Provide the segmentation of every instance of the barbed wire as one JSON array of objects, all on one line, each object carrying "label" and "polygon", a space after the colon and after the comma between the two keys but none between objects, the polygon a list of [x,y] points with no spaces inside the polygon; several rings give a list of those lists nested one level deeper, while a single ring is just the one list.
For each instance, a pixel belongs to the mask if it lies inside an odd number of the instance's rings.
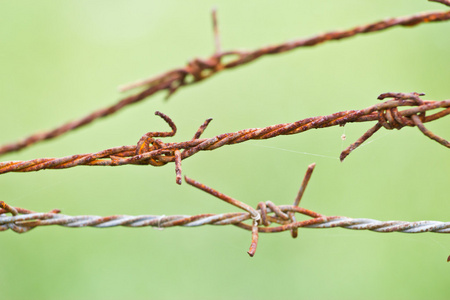
[{"label": "barbed wire", "polygon": [[[200,138],[212,119],[207,119],[196,132],[191,140],[175,143],[164,143],[158,138],[175,136],[177,129],[175,123],[164,113],[156,112],[172,129],[168,132],[149,132],[143,135],[136,145],[116,147],[93,153],[73,155],[59,158],[42,158],[25,161],[0,162],[0,174],[11,172],[28,172],[46,169],[63,169],[82,165],[95,166],[146,165],[161,166],[171,162],[175,162],[176,182],[181,185],[182,179],[181,161],[201,151],[210,150],[251,140],[259,140],[299,133],[315,128],[323,128],[355,122],[376,121],[375,125],[342,152],[340,156],[341,161],[382,127],[389,130],[416,126],[423,134],[450,149],[450,142],[426,129],[423,124],[450,115],[450,100],[436,101],[421,99],[422,93],[384,93],[377,98],[384,102],[359,110],[349,110],[266,127],[246,129],[231,133],[226,133],[210,138]],[[207,225],[233,225],[252,232],[252,237],[248,255],[253,256],[256,251],[260,232],[267,233],[290,231],[293,238],[297,237],[299,228],[343,228],[355,230],[368,230],[378,232],[392,232],[415,233],[425,232],[450,233],[450,222],[428,221],[407,222],[403,221],[383,221],[361,218],[355,219],[343,216],[328,216],[300,207],[300,202],[315,166],[311,164],[308,169],[293,205],[276,205],[269,201],[259,203],[255,208],[185,176],[187,183],[245,211],[219,214],[180,215],[164,216],[145,215],[133,216],[126,215],[100,216],[86,215],[76,216],[62,215],[57,208],[45,214],[18,207],[13,207],[0,200],[0,231],[12,230],[18,233],[23,233],[37,227],[55,225],[66,227],[90,227],[103,228],[119,226],[132,227],[150,226],[159,229],[177,226],[192,227]],[[246,64],[266,55],[286,52],[297,48],[316,45],[331,40],[338,40],[364,33],[379,31],[396,26],[414,26],[422,23],[450,20],[450,12],[434,12],[386,20],[344,31],[329,32],[306,39],[266,47],[252,51],[222,51],[215,9],[213,10],[213,21],[215,53],[207,59],[195,59],[182,68],[173,70],[156,77],[124,86],[122,90],[141,88],[145,90],[122,100],[117,104],[97,111],[77,121],[71,122],[53,130],[31,136],[21,141],[0,147],[0,154],[16,151],[40,141],[52,138],[111,114],[130,104],[138,102],[162,90],[168,90],[168,98],[181,87],[199,82],[221,71]],[[450,0],[429,0],[449,6]],[[296,221],[299,214],[309,219]],[[441,110],[427,116],[426,113],[437,109]],[[411,107],[400,111],[402,106]]]},{"label": "barbed wire", "polygon": [[[233,133],[226,133],[210,138],[199,138],[212,119],[207,120],[199,127],[192,140],[176,143],[165,143],[155,137],[169,137],[174,136],[177,130],[176,126],[170,118],[162,113],[156,111],[156,114],[165,120],[171,128],[171,132],[149,132],[143,135],[136,145],[123,146],[107,149],[99,152],[74,155],[58,158],[42,158],[25,161],[14,161],[0,162],[0,174],[11,172],[28,172],[46,169],[64,169],[82,165],[89,166],[103,166],[142,165],[162,166],[170,162],[175,162],[176,172],[176,182],[181,185],[181,161],[201,151],[216,149],[225,145],[231,145],[250,140],[258,140],[267,139],[282,135],[296,134],[315,128],[324,128],[338,125],[343,127],[346,123],[357,122],[377,121],[376,125],[371,128],[363,135],[340,154],[341,162],[355,149],[382,127],[389,130],[402,128],[406,126],[417,127],[422,133],[450,149],[450,143],[427,129],[423,123],[434,121],[450,114],[450,100],[436,101],[422,100],[419,93],[386,93],[380,95],[377,99],[393,98],[364,109],[338,112],[330,115],[309,118],[290,123],[279,124],[261,128],[253,128],[241,130]],[[444,109],[426,117],[426,112],[433,109]],[[414,108],[399,111],[397,107],[411,106]]]},{"label": "barbed wire", "polygon": [[[215,51],[213,55],[204,59],[197,58],[191,61],[184,67],[174,69],[152,78],[142,80],[122,86],[119,90],[124,91],[137,88],[143,88],[143,90],[121,100],[117,103],[108,107],[97,110],[77,120],[66,123],[54,129],[34,134],[19,141],[4,145],[0,147],[0,155],[19,150],[39,142],[57,137],[65,133],[88,124],[96,120],[110,115],[131,104],[139,102],[151,96],[160,91],[168,91],[167,99],[179,88],[200,82],[222,71],[245,65],[261,57],[274,54],[278,54],[304,47],[310,47],[333,40],[340,40],[360,34],[375,32],[398,26],[410,27],[425,23],[446,21],[450,19],[450,11],[444,12],[427,12],[403,17],[393,18],[341,31],[333,31],[313,36],[309,38],[291,41],[271,46],[264,47],[251,51],[242,50],[222,51],[215,9],[213,14],[213,24]],[[437,2],[450,7],[450,2],[446,0],[428,0],[432,2]]]},{"label": "barbed wire", "polygon": [[[432,232],[441,233],[450,233],[450,222],[428,221],[407,222],[403,221],[381,221],[363,218],[355,219],[343,216],[327,216],[299,207],[300,201],[316,164],[311,164],[308,168],[298,194],[293,205],[276,205],[270,201],[258,203],[256,210],[240,201],[230,197],[187,177],[185,179],[187,183],[204,191],[222,200],[246,211],[220,214],[203,214],[191,216],[183,215],[164,216],[144,215],[133,216],[125,215],[116,215],[103,217],[91,215],[71,216],[59,214],[60,210],[53,210],[47,213],[38,213],[25,209],[11,206],[0,200],[0,231],[12,230],[18,233],[24,233],[36,227],[55,225],[73,228],[85,227],[106,228],[119,226],[130,227],[144,227],[148,226],[160,229],[177,226],[188,227],[196,227],[206,225],[233,225],[252,232],[252,242],[248,252],[250,256],[254,256],[257,246],[259,233],[274,233],[290,230],[293,238],[297,237],[297,228],[342,228],[354,230],[367,230],[386,233],[391,232],[414,233]],[[297,221],[295,217],[295,213],[310,217],[310,219]],[[242,223],[248,220],[252,220],[252,225]],[[4,215],[11,212],[12,216]],[[280,226],[270,226],[276,224]]]}]

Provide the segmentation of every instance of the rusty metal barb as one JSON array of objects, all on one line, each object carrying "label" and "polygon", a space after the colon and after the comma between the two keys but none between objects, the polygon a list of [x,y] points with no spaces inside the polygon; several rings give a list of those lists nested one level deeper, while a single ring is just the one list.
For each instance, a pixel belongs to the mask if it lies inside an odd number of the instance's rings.
[{"label": "rusty metal barb", "polygon": [[[172,129],[172,132],[150,132],[143,135],[136,146],[132,145],[112,148],[95,153],[80,154],[58,158],[43,158],[26,161],[16,161],[0,162],[0,174],[11,172],[27,172],[45,169],[63,169],[82,165],[91,166],[118,166],[131,164],[161,166],[171,162],[175,162],[177,183],[181,184],[181,161],[201,151],[216,149],[225,145],[230,145],[244,142],[250,140],[259,140],[272,138],[281,135],[287,135],[299,133],[315,128],[324,128],[338,125],[343,127],[346,123],[376,121],[376,125],[370,129],[360,138],[341,153],[341,161],[349,154],[378,130],[383,127],[389,130],[402,128],[406,126],[412,127],[417,126],[425,135],[446,147],[450,147],[449,142],[426,129],[423,124],[447,116],[450,112],[450,100],[436,101],[422,100],[419,93],[387,93],[380,95],[379,99],[393,98],[364,109],[338,112],[330,115],[313,117],[294,122],[274,125],[263,128],[253,128],[241,130],[237,132],[221,134],[211,138],[199,138],[212,119],[206,120],[196,132],[193,139],[184,142],[172,143],[165,143],[153,137],[165,137],[174,136],[176,132],[176,126],[170,118],[162,113],[156,111],[156,114],[165,120]],[[437,109],[443,110],[427,116],[426,112]],[[401,111],[397,109],[403,106],[413,107]]]},{"label": "rusty metal barb", "polygon": [[[254,209],[250,206],[238,200],[234,199],[211,188],[203,184],[189,178],[185,176],[185,181],[189,184],[214,196],[215,197],[220,199],[228,203],[244,210],[248,212],[253,220],[252,229],[252,241],[248,255],[253,256],[256,250],[257,245],[258,241],[258,226],[261,219],[261,213]],[[266,216],[268,215],[264,210],[263,215],[264,219],[264,224],[268,224]],[[260,205],[257,206],[262,210],[266,207]]]},{"label": "rusty metal barb", "polygon": [[[314,163],[310,165],[309,165],[305,174],[300,188],[294,201],[294,206],[298,207],[311,177],[314,170],[316,164]],[[298,232],[297,228],[293,228],[295,229],[291,229],[291,235],[294,239],[298,236]],[[292,212],[289,213],[289,218],[294,222],[296,222],[295,214]]]},{"label": "rusty metal barb", "polygon": [[[368,230],[378,232],[388,232],[421,233],[425,232],[450,233],[450,222],[428,221],[407,222],[403,221],[383,221],[361,218],[355,219],[342,216],[326,216],[298,206],[301,197],[311,176],[315,164],[311,164],[308,168],[297,197],[293,205],[276,205],[269,201],[258,203],[256,210],[241,201],[232,198],[216,190],[194,180],[185,177],[186,181],[191,185],[204,191],[232,205],[245,210],[245,212],[236,212],[220,214],[203,214],[192,216],[181,215],[165,216],[143,215],[136,216],[122,215],[116,215],[104,217],[88,215],[80,216],[70,216],[59,214],[60,210],[53,210],[47,213],[37,213],[26,209],[13,207],[0,200],[0,232],[10,229],[18,233],[23,233],[40,226],[57,225],[67,227],[90,227],[103,228],[120,226],[131,227],[142,227],[149,226],[161,229],[175,226],[192,227],[207,225],[234,225],[252,232],[251,246],[248,252],[250,256],[254,255],[257,247],[259,233],[273,233],[285,231],[296,231],[300,228],[342,228],[356,230]],[[305,220],[297,221],[294,216],[296,213],[311,218]],[[243,223],[248,220],[253,220],[251,225]],[[5,214],[11,213],[12,217]]]},{"label": "rusty metal barb", "polygon": [[[203,59],[194,59],[185,66],[168,71],[160,75],[123,86],[120,90],[126,90],[143,87],[142,91],[121,100],[115,104],[91,113],[80,119],[65,124],[52,130],[35,134],[16,142],[0,146],[0,155],[25,148],[38,142],[51,139],[88,124],[96,120],[110,115],[131,104],[139,102],[161,91],[168,90],[168,98],[181,87],[193,84],[208,78],[224,70],[233,68],[247,64],[264,56],[283,53],[303,47],[310,47],[333,40],[340,40],[361,34],[379,31],[398,26],[410,27],[425,23],[445,21],[450,20],[450,11],[444,12],[429,12],[408,16],[389,19],[341,31],[333,31],[303,39],[291,41],[250,51],[222,51],[215,9],[213,12],[213,26],[215,50],[211,57]],[[448,0],[433,0],[445,5],[450,6]]]}]

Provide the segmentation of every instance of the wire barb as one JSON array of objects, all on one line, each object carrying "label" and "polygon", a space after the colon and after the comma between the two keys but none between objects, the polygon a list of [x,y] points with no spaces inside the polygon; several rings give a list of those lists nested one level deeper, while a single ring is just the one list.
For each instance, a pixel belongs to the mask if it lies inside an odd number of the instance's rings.
[{"label": "wire barb", "polygon": [[[294,206],[298,207],[302,198],[307,185],[311,177],[314,170],[316,164],[314,162],[313,164],[309,165],[305,174],[300,188],[296,197],[294,201]],[[298,236],[298,232],[297,228],[295,228],[291,230],[291,235],[294,239]],[[289,216],[292,222],[296,222],[295,215],[292,211],[291,213],[290,211]]]},{"label": "wire barb", "polygon": [[[340,160],[342,161],[354,150],[369,138],[382,127],[383,127],[389,130],[396,129],[398,130],[406,126],[417,126],[422,133],[431,139],[436,141],[445,147],[450,148],[450,143],[446,140],[436,135],[424,127],[422,120],[426,120],[425,114],[425,110],[420,110],[413,114],[409,115],[403,112],[399,112],[397,106],[393,106],[377,110],[378,112],[378,123],[372,127],[361,137],[343,151],[340,156]],[[379,101],[388,98],[393,98],[393,101],[406,102],[412,101],[414,106],[415,105],[422,107],[426,106],[425,102],[419,97],[426,95],[423,93],[412,92],[414,93],[385,93],[378,96]],[[440,115],[444,114],[446,115],[450,113],[450,109],[448,108],[440,112]],[[437,116],[433,114],[433,118],[428,118],[428,121]]]},{"label": "wire barb", "polygon": [[[51,130],[34,134],[22,140],[0,146],[0,155],[19,150],[45,140],[49,140],[86,125],[96,120],[110,115],[129,105],[139,102],[161,91],[168,90],[167,98],[172,95],[181,87],[197,83],[214,75],[221,71],[245,65],[264,56],[283,53],[304,47],[310,47],[334,40],[341,40],[362,34],[380,31],[397,26],[410,27],[425,23],[446,21],[450,20],[450,11],[444,12],[430,12],[402,17],[388,19],[364,25],[341,31],[333,31],[313,36],[309,38],[296,40],[252,50],[240,51],[236,50],[226,51],[221,51],[220,37],[217,22],[216,10],[212,10],[215,50],[213,55],[208,58],[191,60],[186,66],[174,69],[154,77],[127,84],[119,88],[122,91],[138,88],[143,88],[143,90],[121,100],[117,103],[93,112],[80,119],[70,122]],[[449,6],[448,0],[432,0]]]},{"label": "wire barb", "polygon": [[215,53],[216,55],[220,55],[222,51],[221,48],[220,32],[219,32],[217,16],[217,9],[215,6],[212,10],[212,15],[213,29],[215,48]]}]

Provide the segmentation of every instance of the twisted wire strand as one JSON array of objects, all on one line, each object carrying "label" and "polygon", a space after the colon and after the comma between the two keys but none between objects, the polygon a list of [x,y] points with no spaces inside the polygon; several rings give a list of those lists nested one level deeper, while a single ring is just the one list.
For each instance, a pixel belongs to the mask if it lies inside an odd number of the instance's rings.
[{"label": "twisted wire strand", "polygon": [[[149,132],[143,135],[136,145],[124,146],[107,149],[100,152],[74,155],[58,158],[42,158],[25,161],[14,161],[0,162],[0,174],[11,172],[28,172],[46,169],[64,169],[82,165],[93,166],[149,165],[161,166],[171,162],[175,162],[176,172],[176,182],[181,185],[181,161],[201,151],[214,150],[223,146],[236,144],[250,140],[259,140],[272,138],[281,135],[297,134],[315,128],[322,128],[334,126],[342,126],[347,123],[377,121],[376,125],[370,129],[354,143],[341,153],[341,161],[355,149],[382,127],[389,130],[402,128],[406,126],[419,128],[425,135],[450,149],[449,142],[426,129],[423,123],[434,121],[450,114],[450,100],[436,101],[422,100],[419,93],[386,93],[379,96],[381,100],[393,98],[364,109],[338,112],[330,115],[309,118],[290,123],[279,124],[261,128],[253,128],[241,130],[237,132],[221,134],[211,138],[199,138],[212,119],[206,120],[195,133],[194,138],[188,141],[175,143],[165,143],[154,137],[170,137],[175,135],[177,128],[169,117],[159,112],[155,112],[171,126],[171,132]],[[436,109],[442,110],[426,117],[426,112]],[[399,111],[397,107],[412,106],[412,108]]]},{"label": "twisted wire strand", "polygon": [[[139,102],[151,96],[160,91],[168,90],[167,99],[181,87],[197,83],[210,77],[219,72],[247,64],[264,56],[283,53],[303,47],[309,47],[333,40],[340,40],[361,34],[380,31],[397,26],[410,27],[425,23],[446,21],[450,19],[450,11],[444,12],[429,12],[408,16],[389,19],[341,31],[333,31],[303,39],[291,41],[250,51],[222,51],[221,47],[216,14],[214,9],[213,14],[213,22],[215,49],[214,54],[208,58],[191,60],[186,66],[171,70],[152,78],[138,81],[121,87],[122,91],[143,87],[142,91],[121,100],[117,103],[108,107],[97,110],[77,120],[66,123],[54,129],[34,134],[19,141],[4,145],[0,147],[0,155],[19,150],[39,142],[57,137],[63,134],[86,125],[96,120],[110,115],[131,104]],[[437,2],[449,6],[448,0],[429,0],[433,2]]]},{"label": "twisted wire strand", "polygon": [[[270,201],[259,203],[255,209],[244,203],[192,179],[185,177],[187,183],[213,196],[245,211],[219,214],[201,214],[192,216],[182,215],[165,216],[147,215],[132,216],[128,215],[97,216],[91,215],[71,216],[59,214],[60,210],[53,210],[47,213],[37,213],[33,211],[17,207],[13,207],[0,200],[0,231],[12,230],[18,233],[24,233],[36,227],[55,225],[74,228],[86,227],[105,228],[121,226],[126,227],[154,227],[160,229],[177,226],[188,227],[196,227],[206,225],[233,225],[252,232],[252,238],[248,255],[253,256],[256,251],[260,232],[271,233],[290,231],[293,238],[297,237],[297,228],[342,228],[354,230],[367,230],[379,232],[421,233],[425,232],[450,233],[450,222],[428,221],[407,222],[403,221],[381,221],[363,218],[355,219],[343,216],[326,216],[298,206],[299,205],[316,164],[311,164],[307,169],[299,191],[293,205],[276,205]],[[294,214],[300,214],[310,218],[305,220],[297,220]],[[243,223],[248,220],[253,220],[251,225]],[[12,216],[5,215],[10,212]]]},{"label": "twisted wire strand", "polygon": [[[236,225],[251,231],[251,226],[242,223],[243,221],[251,220],[251,213],[235,212],[237,213],[211,214],[204,214],[191,216],[183,215],[174,215],[170,216],[160,215],[139,215],[135,216],[125,215],[114,215],[105,217],[92,215],[88,215],[72,216],[54,213],[33,213],[24,215],[10,216],[0,215],[0,231],[4,231],[10,229],[18,233],[23,233],[28,231],[33,228],[41,226],[57,225],[65,227],[77,228],[84,227],[107,228],[120,226],[127,227],[148,227],[165,228],[178,226],[187,227],[196,227],[206,225]],[[310,222],[298,221],[287,226],[267,227],[259,227],[258,232],[271,233],[289,230],[293,228],[342,228],[354,230],[366,230],[378,232],[385,232],[420,233],[427,232],[446,233],[450,233],[450,222],[430,221],[418,221],[414,222],[400,221],[382,221],[364,218],[351,218],[343,216],[329,216],[314,218]],[[279,206],[282,212],[295,212],[294,206],[290,205]],[[266,213],[273,213],[269,208]],[[11,227],[13,223],[16,227]]]}]

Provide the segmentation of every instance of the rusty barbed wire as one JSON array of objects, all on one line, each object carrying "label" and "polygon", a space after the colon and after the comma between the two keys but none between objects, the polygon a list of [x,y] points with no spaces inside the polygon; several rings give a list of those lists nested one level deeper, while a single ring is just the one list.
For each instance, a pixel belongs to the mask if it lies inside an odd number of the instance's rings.
[{"label": "rusty barbed wire", "polygon": [[[165,143],[155,137],[171,137],[175,135],[177,128],[173,121],[167,116],[160,112],[155,113],[168,123],[171,128],[171,132],[149,132],[143,135],[136,145],[124,146],[107,149],[100,152],[74,155],[58,158],[42,158],[25,161],[14,161],[0,162],[0,174],[11,172],[28,172],[46,169],[64,169],[82,165],[93,166],[149,165],[161,166],[171,162],[175,162],[176,170],[176,182],[181,185],[181,161],[201,151],[216,149],[225,145],[237,144],[250,140],[258,140],[267,139],[282,135],[287,135],[299,133],[315,128],[324,128],[338,125],[343,127],[346,123],[357,122],[377,121],[376,125],[371,128],[355,142],[345,149],[340,156],[341,162],[355,149],[382,127],[389,130],[402,128],[406,126],[412,127],[417,126],[422,133],[446,147],[450,148],[449,142],[426,129],[423,123],[434,121],[450,114],[450,100],[436,101],[422,100],[419,93],[387,93],[379,95],[378,99],[393,98],[364,109],[338,112],[330,115],[313,117],[290,123],[279,124],[261,128],[253,128],[241,130],[233,133],[226,133],[210,138],[199,138],[212,119],[208,119],[199,127],[192,140],[176,143]],[[427,117],[425,112],[441,108],[442,110]],[[398,107],[411,106],[412,108],[399,111]]]},{"label": "rusty barbed wire", "polygon": [[[12,230],[18,233],[24,233],[34,228],[41,226],[57,225],[71,228],[86,227],[106,228],[119,226],[130,227],[142,227],[149,226],[161,229],[177,226],[190,227],[196,227],[206,225],[233,225],[252,232],[252,240],[248,255],[254,256],[257,246],[259,233],[273,233],[291,230],[292,237],[296,239],[298,228],[342,228],[356,230],[368,230],[378,232],[384,232],[421,233],[425,232],[450,233],[450,222],[428,221],[407,222],[403,221],[381,221],[363,218],[354,219],[342,216],[326,216],[298,206],[316,164],[311,164],[308,168],[298,194],[293,205],[276,205],[270,201],[259,203],[256,209],[238,200],[234,199],[192,179],[185,177],[187,183],[204,191],[230,204],[246,211],[220,214],[202,214],[193,216],[179,215],[168,216],[142,215],[137,216],[121,215],[116,215],[104,217],[91,215],[71,216],[59,214],[60,210],[53,210],[47,213],[38,213],[25,209],[11,206],[0,200],[0,231]],[[294,216],[295,212],[311,218],[305,220],[297,221]],[[252,220],[252,225],[242,223],[248,220]],[[4,215],[9,212],[12,216]],[[279,226],[270,226],[275,224]]]},{"label": "rusty barbed wire", "polygon": [[[19,150],[41,141],[52,139],[72,130],[82,127],[100,118],[108,116],[131,104],[139,102],[151,96],[160,91],[168,90],[167,98],[181,87],[197,83],[211,77],[219,72],[247,64],[261,57],[274,54],[279,54],[303,47],[309,47],[333,40],[340,40],[361,34],[380,31],[397,26],[410,27],[425,23],[445,21],[450,20],[450,11],[444,12],[427,12],[409,16],[388,19],[342,31],[333,31],[311,37],[260,48],[252,51],[239,50],[227,51],[222,51],[215,8],[212,13],[215,51],[213,55],[204,59],[197,58],[191,61],[184,67],[174,69],[152,78],[142,80],[122,86],[119,90],[123,91],[143,87],[142,91],[121,100],[117,103],[108,107],[100,109],[85,116],[80,119],[66,123],[61,126],[51,130],[34,134],[17,142],[6,144],[0,147],[0,155]],[[450,6],[449,0],[428,0],[432,2],[436,2]]]}]

